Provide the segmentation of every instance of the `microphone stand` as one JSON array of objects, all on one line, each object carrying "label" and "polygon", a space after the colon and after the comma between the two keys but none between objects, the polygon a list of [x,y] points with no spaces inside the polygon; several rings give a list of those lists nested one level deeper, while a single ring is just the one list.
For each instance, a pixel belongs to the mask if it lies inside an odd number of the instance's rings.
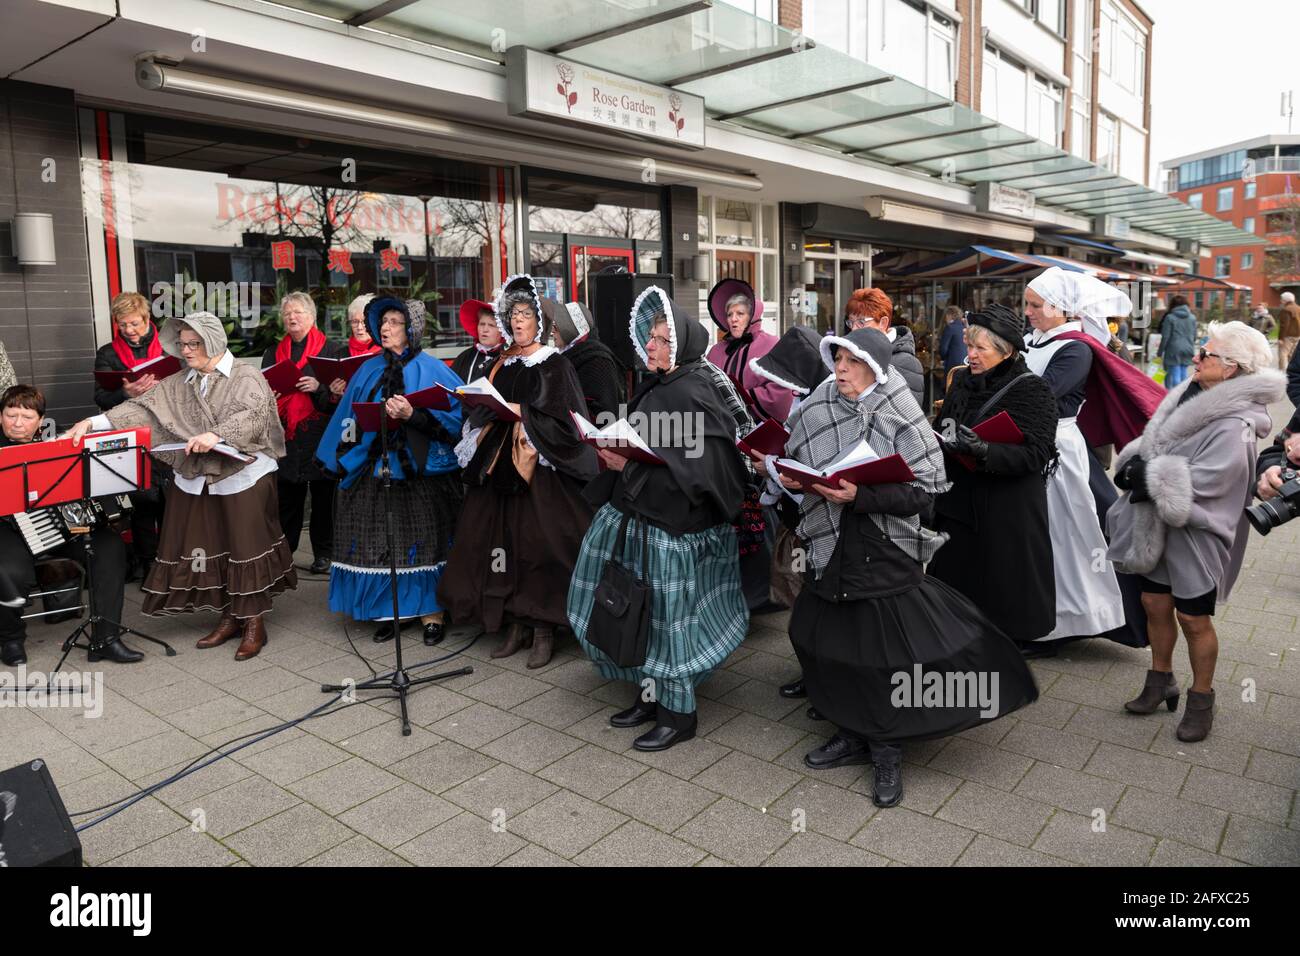
[{"label": "microphone stand", "polygon": [[380,407],[380,434],[382,455],[380,469],[385,513],[386,541],[390,565],[389,570],[396,658],[394,670],[352,685],[321,684],[321,692],[334,693],[350,689],[396,692],[400,705],[402,736],[411,736],[407,697],[411,689],[440,680],[472,673],[474,668],[468,666],[420,678],[411,678],[403,662],[401,624],[399,605],[394,520],[391,497],[392,474],[389,455],[388,418],[386,408]]}]

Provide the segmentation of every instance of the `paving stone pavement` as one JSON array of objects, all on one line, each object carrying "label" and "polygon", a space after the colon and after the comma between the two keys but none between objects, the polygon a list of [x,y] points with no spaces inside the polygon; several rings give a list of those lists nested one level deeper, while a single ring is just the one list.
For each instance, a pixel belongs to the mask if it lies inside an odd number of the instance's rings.
[{"label": "paving stone pavement", "polygon": [[[455,628],[435,652],[407,631],[407,666],[459,648],[464,653],[441,667],[473,666],[475,672],[421,689],[411,697],[413,736],[401,737],[393,700],[367,700],[308,721],[208,766],[81,834],[88,865],[702,865],[1173,866],[1300,865],[1300,527],[1300,521],[1251,540],[1244,571],[1229,603],[1219,608],[1218,713],[1210,739],[1185,745],[1173,737],[1178,715],[1128,716],[1119,705],[1140,689],[1149,653],[1099,641],[1073,644],[1059,658],[1032,662],[1042,697],[1027,709],[954,737],[905,747],[903,805],[883,812],[870,802],[870,766],[813,774],[800,760],[827,732],[776,689],[799,672],[781,613],[756,618],[742,647],[701,688],[700,737],[657,756],[630,749],[637,732],[611,729],[606,718],[631,700],[632,687],[603,681],[569,635],[548,667],[529,672],[525,653],[491,662],[494,639]],[[107,691],[102,718],[90,719],[70,710],[0,709],[0,768],[38,757],[46,759],[70,812],[96,807],[167,777],[226,740],[246,737],[321,705],[320,682],[370,676],[344,637],[343,619],[325,609],[327,583],[304,573],[297,591],[279,598],[267,622],[271,640],[259,658],[236,664],[232,646],[201,652],[192,645],[213,623],[211,614],[158,620],[143,618],[135,585],[128,585],[127,622],[174,643],[178,655],[169,659],[142,641],[147,661],[130,667],[102,666]],[[36,624],[28,636],[29,668],[48,671],[57,659],[65,626]],[[349,626],[357,649],[377,671],[392,665],[393,646],[373,644],[369,625]],[[1175,670],[1183,687],[1191,678],[1181,643]],[[76,650],[64,669],[90,669]]]}]

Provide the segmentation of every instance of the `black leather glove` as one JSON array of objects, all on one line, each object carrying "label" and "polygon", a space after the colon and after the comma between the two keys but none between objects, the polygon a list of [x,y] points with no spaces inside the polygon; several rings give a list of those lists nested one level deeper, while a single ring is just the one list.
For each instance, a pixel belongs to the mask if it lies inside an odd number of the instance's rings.
[{"label": "black leather glove", "polygon": [[1130,502],[1150,501],[1146,480],[1146,461],[1139,455],[1134,455],[1116,475],[1115,483],[1120,489],[1130,491]]},{"label": "black leather glove", "polygon": [[951,448],[955,453],[969,455],[981,463],[986,460],[989,446],[988,442],[982,439],[970,428],[964,425],[959,425]]}]

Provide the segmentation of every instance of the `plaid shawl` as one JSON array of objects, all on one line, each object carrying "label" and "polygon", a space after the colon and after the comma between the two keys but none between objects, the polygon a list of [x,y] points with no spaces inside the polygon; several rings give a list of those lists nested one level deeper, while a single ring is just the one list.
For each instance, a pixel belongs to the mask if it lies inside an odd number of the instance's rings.
[{"label": "plaid shawl", "polygon": [[[898,452],[914,472],[916,485],[935,496],[949,489],[939,443],[901,375],[891,375],[859,402],[842,397],[832,377],[814,388],[787,423],[791,435],[786,455],[815,468],[823,468],[864,439],[881,458]],[[842,505],[831,502],[816,492],[802,496],[802,517],[796,533],[808,549],[809,562],[819,578],[834,552],[840,531]],[[901,516],[873,514],[869,517],[901,550],[924,564],[948,538],[921,526],[919,515]]]}]

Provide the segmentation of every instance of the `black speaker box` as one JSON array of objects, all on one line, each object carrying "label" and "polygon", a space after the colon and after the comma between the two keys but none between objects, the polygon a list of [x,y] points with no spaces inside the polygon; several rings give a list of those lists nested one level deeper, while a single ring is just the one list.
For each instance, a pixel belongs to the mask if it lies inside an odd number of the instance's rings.
[{"label": "black speaker box", "polygon": [[625,370],[637,370],[641,367],[629,335],[630,310],[637,297],[650,286],[660,286],[671,298],[673,294],[673,276],[666,274],[648,274],[617,273],[613,274],[598,274],[592,277],[595,293],[595,317],[599,339],[610,347]]},{"label": "black speaker box", "polygon": [[55,866],[82,866],[82,847],[45,762],[39,758],[30,762],[0,772],[0,866],[16,867]]}]

